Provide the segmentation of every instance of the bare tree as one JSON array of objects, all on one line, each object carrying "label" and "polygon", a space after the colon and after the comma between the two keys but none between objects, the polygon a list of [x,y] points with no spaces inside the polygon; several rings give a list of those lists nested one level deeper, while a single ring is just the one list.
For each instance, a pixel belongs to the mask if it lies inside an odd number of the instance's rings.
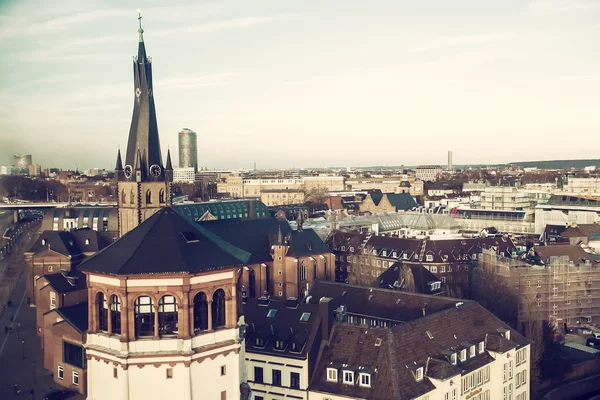
[{"label": "bare tree", "polygon": [[329,192],[327,188],[323,187],[316,187],[306,188],[305,185],[302,189],[304,195],[304,199],[305,203],[323,204],[329,196]]}]

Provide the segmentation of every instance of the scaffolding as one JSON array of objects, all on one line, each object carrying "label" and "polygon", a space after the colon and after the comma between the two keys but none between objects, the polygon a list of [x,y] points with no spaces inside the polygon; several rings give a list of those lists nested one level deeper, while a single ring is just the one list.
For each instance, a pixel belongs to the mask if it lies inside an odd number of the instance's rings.
[{"label": "scaffolding", "polygon": [[522,260],[504,257],[499,255],[492,249],[487,249],[482,251],[479,265],[482,273],[492,274],[486,276],[496,276],[502,279],[511,293],[515,295],[518,301],[518,320],[522,322],[529,320],[546,320],[553,323],[558,327],[564,324],[568,326],[586,326],[594,328],[600,321],[600,268],[591,263],[585,263],[577,264],[569,261],[569,256],[551,257],[549,264],[541,266],[529,264]]}]

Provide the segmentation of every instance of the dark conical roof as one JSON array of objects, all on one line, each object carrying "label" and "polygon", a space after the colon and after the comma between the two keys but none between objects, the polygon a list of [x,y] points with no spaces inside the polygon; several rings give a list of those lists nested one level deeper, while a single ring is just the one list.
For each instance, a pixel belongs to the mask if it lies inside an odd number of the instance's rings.
[{"label": "dark conical roof", "polygon": [[153,274],[197,273],[237,266],[246,265],[250,257],[249,253],[235,246],[201,226],[182,216],[170,207],[165,207],[137,227],[106,248],[87,259],[80,265],[79,269],[84,272],[93,272],[116,275]]},{"label": "dark conical roof", "polygon": [[173,169],[171,159],[170,153],[170,149],[168,149],[167,156],[166,164],[165,169],[167,170],[171,170]]},{"label": "dark conical roof", "polygon": [[122,160],[120,150],[119,148],[118,152],[116,164],[115,171],[119,171],[123,170]]},{"label": "dark conical roof", "polygon": [[142,168],[142,162],[140,150],[138,148],[138,152],[137,150],[134,166],[134,169],[137,170]]}]

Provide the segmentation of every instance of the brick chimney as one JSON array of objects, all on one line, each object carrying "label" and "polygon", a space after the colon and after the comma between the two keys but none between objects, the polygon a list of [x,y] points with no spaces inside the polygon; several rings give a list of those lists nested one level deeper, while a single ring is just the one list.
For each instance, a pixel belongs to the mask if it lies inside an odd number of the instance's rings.
[{"label": "brick chimney", "polygon": [[319,302],[319,315],[321,319],[321,329],[322,335],[321,340],[328,341],[333,324],[335,319],[333,309],[332,298],[322,297]]}]

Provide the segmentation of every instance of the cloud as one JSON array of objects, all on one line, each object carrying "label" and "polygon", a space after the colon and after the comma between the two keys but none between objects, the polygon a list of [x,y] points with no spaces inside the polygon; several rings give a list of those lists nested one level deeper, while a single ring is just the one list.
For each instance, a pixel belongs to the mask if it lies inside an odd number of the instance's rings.
[{"label": "cloud", "polygon": [[45,78],[33,80],[29,80],[25,82],[19,83],[15,85],[1,89],[0,91],[4,94],[8,92],[13,92],[21,90],[33,86],[38,86],[46,84],[52,84],[77,80],[81,78],[81,74],[62,74]]},{"label": "cloud", "polygon": [[427,41],[421,46],[413,50],[420,51],[431,50],[449,47],[471,46],[485,44],[492,42],[507,40],[511,39],[517,36],[517,32],[488,32],[484,33],[480,33],[467,35],[463,35],[441,38]]},{"label": "cloud", "polygon": [[596,75],[591,75],[587,76],[581,75],[574,75],[572,76],[565,76],[561,77],[561,79],[566,81],[587,82],[599,82],[600,80],[600,76]]},{"label": "cloud", "polygon": [[271,16],[261,16],[257,17],[248,17],[214,21],[199,25],[194,25],[180,26],[176,28],[158,30],[152,33],[155,36],[175,36],[188,33],[203,32],[210,32],[222,30],[243,28],[265,23],[270,21],[277,17]]},{"label": "cloud", "polygon": [[600,1],[596,0],[536,0],[530,3],[529,7],[533,14],[544,15],[562,13],[585,12],[600,10]]}]

